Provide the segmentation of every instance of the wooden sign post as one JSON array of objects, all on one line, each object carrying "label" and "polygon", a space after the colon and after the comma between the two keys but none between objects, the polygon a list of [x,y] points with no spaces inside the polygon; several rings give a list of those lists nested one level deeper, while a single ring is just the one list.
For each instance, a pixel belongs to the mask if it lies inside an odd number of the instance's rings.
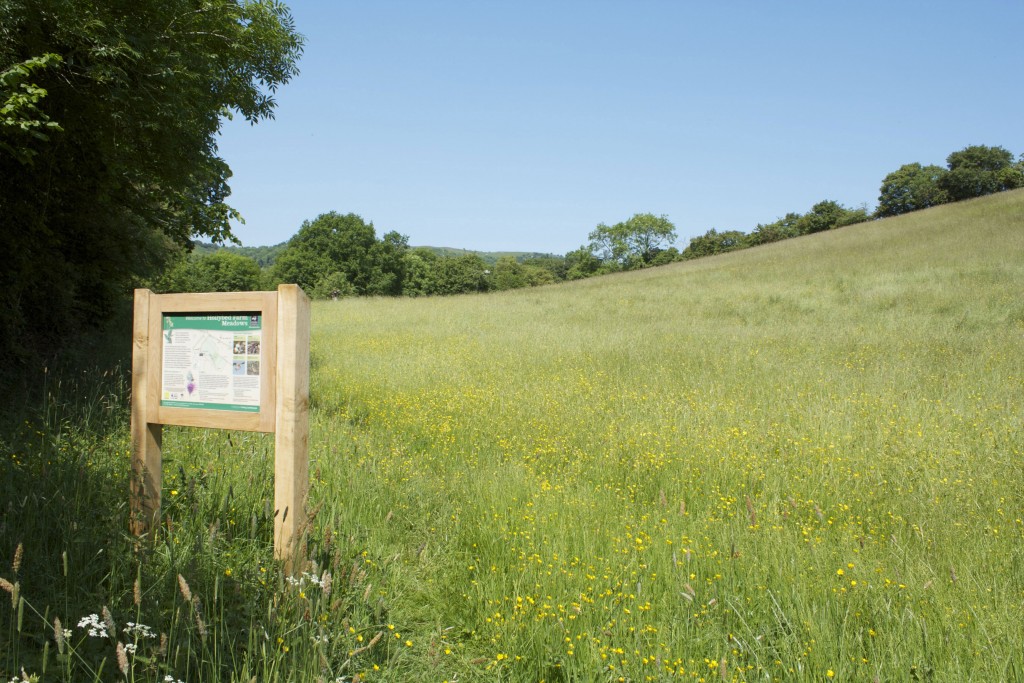
[{"label": "wooden sign post", "polygon": [[161,429],[164,424],[275,433],[275,556],[285,561],[288,572],[302,564],[300,537],[306,518],[305,504],[308,485],[308,440],[310,301],[297,285],[281,285],[276,292],[248,292],[157,295],[146,289],[135,289],[131,408],[132,470],[130,500],[132,532],[138,536],[149,531],[159,519],[162,475]]}]

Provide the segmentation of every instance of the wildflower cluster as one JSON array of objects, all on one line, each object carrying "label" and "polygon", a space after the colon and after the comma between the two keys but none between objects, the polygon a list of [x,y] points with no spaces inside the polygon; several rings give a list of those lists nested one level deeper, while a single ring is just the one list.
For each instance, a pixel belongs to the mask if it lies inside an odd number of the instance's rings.
[{"label": "wildflower cluster", "polygon": [[[87,635],[91,637],[104,638],[108,638],[107,625],[101,620],[99,615],[94,613],[82,618],[78,623],[78,628],[82,628],[87,629]],[[70,637],[70,633],[65,631],[65,637]]]}]

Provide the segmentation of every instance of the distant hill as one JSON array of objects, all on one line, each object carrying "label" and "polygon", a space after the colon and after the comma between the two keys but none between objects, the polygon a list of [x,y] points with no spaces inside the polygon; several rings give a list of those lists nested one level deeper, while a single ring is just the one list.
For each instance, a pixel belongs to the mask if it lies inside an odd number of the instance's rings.
[{"label": "distant hill", "polygon": [[262,268],[268,267],[273,264],[277,257],[286,246],[288,242],[283,242],[272,246],[259,246],[253,247],[226,245],[216,245],[208,243],[196,243],[193,253],[200,256],[211,254],[217,251],[226,250],[251,258]]},{"label": "distant hill", "polygon": [[[216,245],[209,243],[196,243],[193,253],[199,256],[210,254],[220,250],[226,250],[254,259],[261,268],[270,267],[287,245],[287,241],[271,246],[258,246],[254,247],[227,245]],[[562,258],[556,255],[538,252],[486,252],[444,247],[422,246],[413,248],[426,249],[442,257],[456,257],[471,254],[478,255],[486,264],[493,265],[501,258],[510,256],[521,262],[527,259],[549,257]]]},{"label": "distant hill", "polygon": [[502,252],[486,252],[446,247],[422,246],[413,248],[426,249],[442,257],[455,257],[467,255],[478,255],[482,260],[491,265],[495,264],[500,258],[507,257],[512,257],[521,262],[528,259],[550,257],[560,257],[560,256],[548,253],[534,252],[514,252],[510,251]]}]

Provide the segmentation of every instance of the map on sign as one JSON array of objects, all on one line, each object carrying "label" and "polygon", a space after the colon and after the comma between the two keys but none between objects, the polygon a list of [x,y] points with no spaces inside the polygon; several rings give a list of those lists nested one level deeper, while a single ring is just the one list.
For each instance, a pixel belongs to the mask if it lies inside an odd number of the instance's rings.
[{"label": "map on sign", "polygon": [[161,406],[249,412],[259,412],[261,377],[262,315],[255,314],[164,315],[162,322],[163,347],[161,398]]}]

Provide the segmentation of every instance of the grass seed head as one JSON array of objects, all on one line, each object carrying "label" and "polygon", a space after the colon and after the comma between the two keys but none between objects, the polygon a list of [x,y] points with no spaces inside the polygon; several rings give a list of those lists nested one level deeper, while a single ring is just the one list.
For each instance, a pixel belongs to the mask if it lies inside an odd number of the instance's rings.
[{"label": "grass seed head", "polygon": [[54,638],[58,648],[58,653],[63,654],[64,650],[64,634],[61,621],[60,621],[59,617],[55,617],[53,625],[54,633]]},{"label": "grass seed head", "polygon": [[123,675],[127,676],[128,670],[128,660],[126,651],[122,643],[118,641],[116,648],[116,657],[119,669]]},{"label": "grass seed head", "polygon": [[208,632],[203,616],[202,604],[199,597],[194,595],[192,603],[194,608],[193,612],[196,628],[202,639],[205,642]]},{"label": "grass seed head", "polygon": [[103,621],[107,628],[109,634],[116,634],[116,626],[111,613],[107,606],[103,606],[101,613]]},{"label": "grass seed head", "polygon": [[185,601],[191,603],[192,601],[192,594],[189,586],[187,582],[182,575],[178,574],[178,581],[180,592]]},{"label": "grass seed head", "polygon": [[22,563],[23,557],[23,545],[20,541],[15,551],[12,566],[13,572],[16,576],[20,569]]}]

